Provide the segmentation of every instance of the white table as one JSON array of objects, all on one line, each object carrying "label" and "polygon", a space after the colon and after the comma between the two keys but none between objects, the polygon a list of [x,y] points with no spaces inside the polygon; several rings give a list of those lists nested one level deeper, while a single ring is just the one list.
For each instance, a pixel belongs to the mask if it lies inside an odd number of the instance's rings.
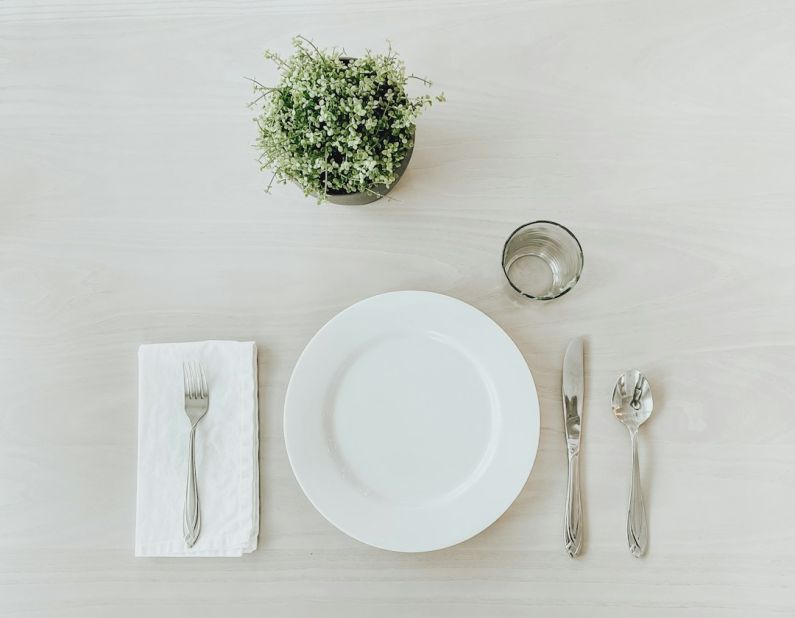
[{"label": "white table", "polygon": [[[5,617],[398,616],[762,616],[795,613],[795,492],[795,415],[791,387],[795,366],[792,267],[795,263],[795,4],[785,1],[616,2],[503,0],[390,1],[73,2],[5,0],[0,7],[0,615]],[[339,533],[310,506],[291,474],[282,439],[282,405],[292,366],[310,336],[335,313],[363,297],[398,289],[428,289],[459,297],[488,313],[516,340],[536,378],[542,409],[541,447],[531,478],[514,506],[493,527],[461,546],[425,555],[396,555],[364,546]],[[141,342],[252,338],[260,343],[262,528],[259,551],[242,559],[133,559],[136,450],[136,348]],[[413,72],[433,77],[449,99],[422,117],[414,159],[391,202],[364,208],[318,207],[290,185],[262,194],[269,176],[256,169],[247,75],[267,81],[275,76],[260,56],[266,46],[285,52],[297,32],[356,53],[391,39]],[[587,254],[584,276],[576,291],[552,304],[525,304],[506,289],[498,262],[503,239],[516,225],[538,218],[559,220],[577,232]],[[583,558],[572,562],[561,548],[565,466],[559,393],[561,360],[566,341],[578,333],[589,336],[583,467],[588,540]],[[609,398],[617,373],[636,365],[652,382],[657,407],[641,438],[642,467],[650,517],[651,544],[648,558],[638,561],[627,552],[624,523],[629,466],[629,437],[610,412]]]}]

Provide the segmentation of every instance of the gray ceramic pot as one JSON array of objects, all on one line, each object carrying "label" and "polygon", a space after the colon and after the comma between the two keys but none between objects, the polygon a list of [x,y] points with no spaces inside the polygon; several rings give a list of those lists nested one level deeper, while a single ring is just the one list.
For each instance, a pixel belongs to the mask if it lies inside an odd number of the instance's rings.
[{"label": "gray ceramic pot", "polygon": [[413,144],[412,147],[408,150],[397,171],[395,181],[389,185],[376,185],[372,188],[372,192],[368,191],[364,192],[348,193],[334,191],[330,191],[325,195],[328,201],[335,204],[348,205],[364,205],[376,201],[387,194],[397,183],[407,168],[413,152]]}]

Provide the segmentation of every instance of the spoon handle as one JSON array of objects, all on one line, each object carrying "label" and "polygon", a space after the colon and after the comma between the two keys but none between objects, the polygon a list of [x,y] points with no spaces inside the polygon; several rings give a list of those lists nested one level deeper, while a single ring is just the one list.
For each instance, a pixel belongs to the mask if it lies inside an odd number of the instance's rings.
[{"label": "spoon handle", "polygon": [[627,522],[627,532],[629,547],[632,554],[637,557],[642,556],[646,550],[648,541],[648,533],[645,508],[643,498],[640,479],[637,430],[630,433],[632,445],[632,470]]},{"label": "spoon handle", "polygon": [[566,552],[573,558],[579,555],[582,543],[582,512],[580,488],[579,459],[579,450],[570,450],[568,457],[568,478],[566,500],[566,509],[564,517],[564,537]]}]

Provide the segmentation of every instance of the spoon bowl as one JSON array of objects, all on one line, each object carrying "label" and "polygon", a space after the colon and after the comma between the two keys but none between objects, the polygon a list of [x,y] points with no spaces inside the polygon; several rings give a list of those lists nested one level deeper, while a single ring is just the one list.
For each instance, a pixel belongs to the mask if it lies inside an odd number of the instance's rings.
[{"label": "spoon bowl", "polygon": [[653,400],[650,386],[645,376],[638,369],[632,369],[619,376],[614,389],[612,399],[612,405],[615,417],[631,431],[636,431],[651,415],[653,408]]}]

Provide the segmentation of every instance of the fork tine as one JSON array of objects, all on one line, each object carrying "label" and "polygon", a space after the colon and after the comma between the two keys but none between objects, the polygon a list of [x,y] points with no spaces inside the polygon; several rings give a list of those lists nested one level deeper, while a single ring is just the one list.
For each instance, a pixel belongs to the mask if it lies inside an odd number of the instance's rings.
[{"label": "fork tine", "polygon": [[184,394],[188,397],[189,391],[187,367],[187,366],[185,361],[182,362],[183,385]]},{"label": "fork tine", "polygon": [[198,373],[196,361],[191,361],[192,390],[192,398],[197,399],[199,396]]},{"label": "fork tine", "polygon": [[193,361],[189,361],[187,365],[188,367],[188,389],[189,397],[192,399],[196,397],[195,380],[195,370]]},{"label": "fork tine", "polygon": [[205,370],[203,365],[199,364],[199,371],[201,386],[201,398],[208,398],[208,389]]}]

